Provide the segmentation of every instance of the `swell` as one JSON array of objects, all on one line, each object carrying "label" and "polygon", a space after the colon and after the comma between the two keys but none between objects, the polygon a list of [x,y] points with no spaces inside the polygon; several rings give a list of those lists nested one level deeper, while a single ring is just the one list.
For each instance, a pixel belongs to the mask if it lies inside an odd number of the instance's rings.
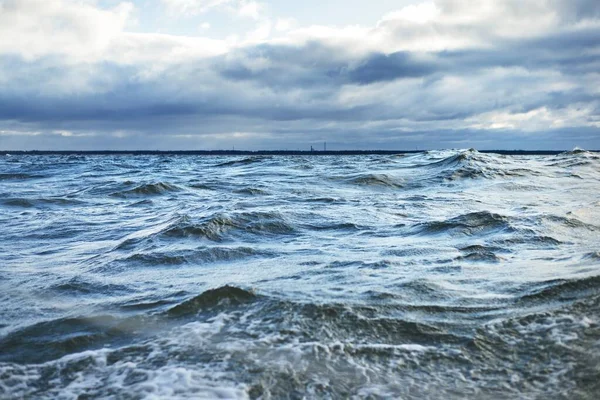
[{"label": "swell", "polygon": [[382,187],[393,188],[403,188],[404,186],[403,182],[399,179],[391,176],[387,174],[376,174],[373,173],[369,174],[361,174],[344,179],[348,184],[360,186]]},{"label": "swell", "polygon": [[209,323],[219,316],[223,316],[234,325],[234,332],[250,334],[271,334],[277,332],[288,340],[345,341],[361,341],[390,344],[412,343],[427,344],[464,342],[465,338],[453,334],[442,326],[436,326],[418,321],[406,320],[393,314],[398,308],[337,304],[306,303],[274,298],[233,286],[225,286],[205,291],[162,312],[149,314],[143,314],[147,310],[161,308],[169,304],[170,300],[153,298],[150,302],[136,301],[143,306],[128,309],[128,311],[143,313],[125,318],[108,315],[62,318],[38,323],[12,332],[0,339],[0,362],[38,363],[59,358],[68,354],[110,346],[123,345],[162,332],[175,326],[184,326],[190,322]]},{"label": "swell", "polygon": [[571,168],[591,166],[600,167],[600,154],[580,149],[574,149],[574,150],[562,153],[552,158],[552,159],[548,165],[554,167]]},{"label": "swell", "polygon": [[[190,318],[206,319],[218,312],[233,311],[236,307],[254,302],[261,297],[247,290],[231,286],[226,286],[215,289],[210,289],[159,314],[149,315],[140,314],[125,318],[107,315],[69,317],[40,322],[11,332],[0,339],[0,362],[33,363],[41,363],[60,358],[68,354],[76,353],[92,349],[99,349],[107,345],[116,346],[129,343],[136,338],[147,337],[172,327],[173,323],[169,321],[186,317],[188,322]],[[171,303],[168,298],[161,300],[153,300],[145,307],[136,307],[133,311],[142,311]]]},{"label": "swell", "polygon": [[0,339],[0,361],[24,363],[39,363],[58,358],[68,354],[82,351],[93,348],[99,348],[106,344],[133,334],[137,328],[132,320],[123,320],[107,315],[100,316],[64,318],[38,323],[11,333]]},{"label": "swell", "polygon": [[18,173],[0,173],[0,181],[16,180],[20,181],[24,180],[37,179],[45,178],[47,176],[43,175],[36,174]]},{"label": "swell", "polygon": [[206,310],[218,307],[222,309],[252,302],[258,299],[257,295],[249,291],[229,285],[215,289],[207,290],[201,294],[178,305],[168,310],[166,314],[170,317],[177,317],[190,316]]},{"label": "swell", "polygon": [[237,159],[223,162],[215,165],[217,167],[230,167],[243,166],[260,163],[266,160],[270,159],[270,157],[258,156],[256,157],[249,157],[241,159]]},{"label": "swell", "polygon": [[303,225],[307,230],[312,232],[319,231],[330,231],[351,232],[355,232],[362,231],[368,229],[368,227],[364,227],[353,223],[347,222],[324,221],[326,222],[307,224]]},{"label": "swell", "polygon": [[121,260],[119,260],[129,265],[141,265],[151,267],[155,266],[178,265],[201,262],[206,263],[238,260],[253,257],[272,257],[273,253],[262,251],[249,247],[213,247],[203,247],[193,250],[166,252],[137,252]]},{"label": "swell", "polygon": [[536,177],[544,174],[540,171],[526,167],[522,163],[518,163],[514,160],[497,154],[484,154],[472,149],[461,151],[457,153],[435,161],[423,164],[419,164],[410,167],[421,169],[430,175],[429,180],[432,182],[457,181],[468,179],[486,179],[526,177]]},{"label": "swell", "polygon": [[178,186],[165,182],[159,182],[157,183],[142,184],[130,189],[111,193],[111,196],[116,197],[121,197],[150,196],[155,196],[167,193],[173,192],[177,192],[181,190]]},{"label": "swell", "polygon": [[486,211],[481,211],[461,215],[446,220],[427,222],[418,224],[412,228],[412,232],[416,234],[428,235],[447,234],[461,234],[470,236],[475,235],[482,235],[500,231],[504,231],[509,232],[513,231],[509,218],[499,214]]},{"label": "swell", "polygon": [[64,207],[80,205],[85,204],[85,202],[81,200],[57,197],[49,197],[45,198],[9,198],[2,200],[2,204],[6,206],[22,208],[35,208],[58,207]]},{"label": "swell", "polygon": [[296,232],[296,228],[277,212],[242,212],[244,213],[226,214],[222,213],[214,214],[208,217],[198,219],[194,219],[186,215],[177,217],[164,223],[135,232],[122,239],[114,248],[114,250],[128,250],[135,249],[138,245],[153,240],[176,240],[188,238],[200,238],[215,242],[222,242],[240,236],[248,237],[249,235],[265,239],[282,235],[291,235]]},{"label": "swell", "polygon": [[251,196],[256,196],[267,195],[271,194],[267,191],[259,188],[253,187],[246,187],[248,188],[239,189],[234,191],[234,193]]},{"label": "swell", "polygon": [[299,332],[303,332],[305,339],[320,340],[353,340],[358,338],[369,341],[375,340],[379,343],[417,343],[426,344],[463,342],[464,338],[455,335],[442,327],[416,321],[407,320],[392,315],[401,308],[395,307],[350,305],[334,303],[305,303],[276,298],[259,294],[233,286],[225,286],[209,290],[168,310],[165,315],[170,318],[204,318],[225,312],[231,313],[242,308],[252,314],[252,324],[264,325],[264,331],[278,330],[283,334],[294,336]]},{"label": "swell", "polygon": [[[459,399],[466,395],[478,398],[593,398],[599,387],[597,380],[598,353],[594,352],[600,339],[600,326],[595,319],[600,309],[600,296],[592,297],[569,306],[492,320],[479,326],[468,336],[452,334],[445,326],[407,318],[395,307],[305,303],[258,294],[233,285],[207,290],[158,315],[169,328],[145,340],[127,341],[136,332],[151,329],[153,319],[143,318],[122,320],[106,316],[64,319],[41,323],[14,333],[9,337],[18,348],[19,354],[0,352],[0,361],[26,360],[33,362],[51,360],[74,351],[81,352],[55,362],[25,366],[0,364],[14,377],[27,368],[29,387],[54,389],[71,385],[93,397],[127,396],[145,386],[169,383],[174,390],[188,390],[203,369],[211,383],[222,386],[231,381],[245,383],[240,398],[288,398],[291,391],[301,397],[348,398],[352,396],[370,398],[427,398],[433,395]],[[487,308],[456,307],[422,310],[431,313],[455,312],[460,315],[493,311]],[[199,397],[218,397],[205,384],[191,394]],[[172,368],[152,381],[150,371],[162,371],[166,367]],[[0,384],[9,381],[0,370]],[[8,340],[5,336],[0,342],[0,351]],[[73,380],[86,374],[86,380]],[[99,350],[84,353],[86,348]],[[108,343],[113,348],[101,348]]]},{"label": "swell", "polygon": [[132,290],[126,285],[107,284],[96,281],[85,280],[80,277],[74,278],[62,283],[58,283],[50,286],[49,290],[59,295],[82,296],[96,295],[101,296],[113,296],[119,293],[128,293]]},{"label": "swell", "polygon": [[572,229],[583,229],[594,232],[600,230],[600,224],[596,225],[584,222],[572,216],[564,216],[548,214],[544,214],[536,219],[543,223],[547,223],[556,224]]},{"label": "swell", "polygon": [[181,238],[184,237],[202,237],[214,241],[221,241],[225,239],[228,234],[238,232],[262,236],[281,235],[288,235],[295,232],[295,228],[278,213],[274,212],[247,212],[236,214],[218,214],[195,223],[186,218],[162,232],[165,237]]},{"label": "swell", "polygon": [[562,302],[567,301],[571,301],[600,295],[600,275],[577,279],[549,281],[539,284],[534,288],[529,290],[529,293],[521,297],[519,304],[538,303],[547,304],[556,301]]}]

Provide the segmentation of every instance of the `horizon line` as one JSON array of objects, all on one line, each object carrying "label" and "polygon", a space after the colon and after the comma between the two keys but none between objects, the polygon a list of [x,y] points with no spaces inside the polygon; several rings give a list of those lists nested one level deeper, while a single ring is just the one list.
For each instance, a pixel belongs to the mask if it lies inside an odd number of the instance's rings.
[{"label": "horizon line", "polygon": [[[116,150],[0,150],[0,155],[170,155],[204,155],[208,156],[213,155],[382,155],[405,154],[416,154],[439,150],[463,150],[459,149],[451,148],[447,149],[402,150],[230,150]],[[481,153],[494,153],[504,155],[556,155],[566,152],[580,150],[592,152],[600,152],[600,150],[588,150],[575,148],[568,150],[546,150],[542,149],[536,150],[527,150],[519,149],[507,150],[495,149],[475,150]]]}]

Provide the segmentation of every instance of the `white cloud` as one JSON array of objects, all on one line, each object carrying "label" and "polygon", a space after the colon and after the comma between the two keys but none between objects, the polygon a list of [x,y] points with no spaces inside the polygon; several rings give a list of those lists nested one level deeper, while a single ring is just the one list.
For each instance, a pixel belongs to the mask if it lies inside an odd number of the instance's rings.
[{"label": "white cloud", "polygon": [[246,44],[253,43],[262,42],[266,40],[270,36],[272,29],[272,24],[269,19],[264,21],[260,22],[254,30],[250,32],[246,35],[246,41],[245,39]]},{"label": "white cloud", "polygon": [[550,109],[547,107],[541,107],[525,112],[511,112],[507,110],[496,110],[474,116],[465,120],[466,125],[476,129],[489,129],[518,130],[524,132],[537,132],[545,130],[565,128],[571,126],[587,126],[600,128],[600,122],[595,116],[595,110],[590,104],[573,104],[563,109]]},{"label": "white cloud", "polygon": [[[243,17],[256,20],[256,27],[245,34],[238,34],[221,41],[181,36],[127,33],[126,26],[133,16],[134,6],[128,2],[123,2],[110,9],[99,9],[94,2],[78,2],[66,0],[0,0],[2,11],[0,15],[0,54],[18,54],[30,60],[49,55],[64,55],[67,62],[91,62],[105,60],[128,64],[153,60],[160,63],[181,62],[187,55],[191,58],[221,54],[234,47],[264,42],[275,44],[300,44],[315,41],[338,48],[343,52],[359,57],[374,51],[388,53],[399,51],[423,52],[475,48],[491,48],[500,40],[518,37],[527,37],[582,26],[594,26],[599,20],[582,17],[573,19],[578,7],[565,1],[534,0],[524,3],[513,0],[498,1],[482,0],[474,7],[473,3],[457,0],[440,0],[409,6],[383,16],[375,27],[353,26],[340,27],[312,26],[293,29],[295,20],[283,18],[272,20],[260,14],[264,9],[262,3],[250,0],[161,0],[171,11],[186,14],[198,14],[213,9],[223,9]],[[199,26],[206,31],[211,25],[206,22]],[[559,13],[556,4],[562,5]]]},{"label": "white cloud", "polygon": [[548,34],[586,26],[598,26],[598,15],[600,11],[600,1],[595,7],[592,0],[530,0],[526,2],[519,0],[482,0],[475,2],[460,0],[436,0],[408,6],[384,15],[374,28],[355,26],[339,27],[317,26],[305,27],[289,32],[277,38],[278,42],[307,42],[313,40],[323,41],[354,49],[354,52],[380,51],[388,53],[399,51],[438,51],[477,48],[493,48],[499,41],[538,37]]},{"label": "white cloud", "polygon": [[114,8],[106,10],[97,8],[90,2],[76,2],[65,0],[0,0],[0,54],[11,54],[18,55],[30,61],[49,56],[61,56],[64,63],[93,63],[103,61],[109,61],[121,64],[155,63],[160,65],[176,63],[197,58],[210,57],[225,53],[229,48],[225,41],[202,38],[149,33],[132,33],[125,30],[128,20],[134,9],[132,4],[127,2],[120,3]]},{"label": "white cloud", "polygon": [[254,1],[241,1],[238,6],[238,14],[243,17],[248,17],[257,20],[260,18],[260,11],[263,6],[259,3]]},{"label": "white cloud", "polygon": [[161,0],[172,14],[195,15],[205,13],[212,9],[224,7],[234,2],[236,0]]},{"label": "white cloud", "polygon": [[434,2],[428,2],[415,5],[409,5],[399,10],[387,14],[383,16],[382,21],[397,20],[421,24],[433,21],[438,18],[441,12]]},{"label": "white cloud", "polygon": [[97,60],[110,46],[112,41],[121,34],[134,7],[131,2],[123,2],[108,10],[100,9],[89,3],[81,2],[71,2],[63,0],[2,0],[0,4],[0,54],[18,54],[30,60],[49,55],[56,54],[64,55],[76,61]]},{"label": "white cloud", "polygon": [[199,37],[186,37],[162,34],[122,33],[119,37],[104,54],[104,59],[121,64],[135,65],[140,64],[146,64],[158,70],[171,65],[224,54],[229,50],[229,46],[223,41]]},{"label": "white cloud", "polygon": [[284,32],[288,31],[293,28],[297,25],[297,21],[293,18],[278,18],[276,21],[275,25],[275,29],[280,32]]},{"label": "white cloud", "polygon": [[262,3],[251,0],[161,0],[171,14],[178,16],[192,16],[202,14],[216,10],[225,11],[241,17],[257,20],[261,17],[261,12],[264,7]]}]

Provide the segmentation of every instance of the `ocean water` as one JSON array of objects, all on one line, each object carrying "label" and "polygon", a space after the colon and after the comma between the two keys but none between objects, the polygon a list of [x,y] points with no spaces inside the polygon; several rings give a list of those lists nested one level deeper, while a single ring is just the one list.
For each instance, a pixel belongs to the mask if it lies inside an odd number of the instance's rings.
[{"label": "ocean water", "polygon": [[169,155],[17,155],[0,157],[0,399],[176,398],[295,399],[597,399],[600,392],[600,154],[580,150],[551,156],[506,156],[456,149],[407,155],[226,157]]}]

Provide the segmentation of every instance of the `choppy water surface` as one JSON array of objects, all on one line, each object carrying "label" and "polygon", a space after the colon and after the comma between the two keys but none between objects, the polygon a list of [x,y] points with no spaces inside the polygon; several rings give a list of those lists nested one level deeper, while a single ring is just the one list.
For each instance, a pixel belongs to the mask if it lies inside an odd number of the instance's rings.
[{"label": "choppy water surface", "polygon": [[469,151],[433,152],[403,156],[239,157],[168,156],[0,156],[0,398],[261,398],[544,399],[596,399],[600,389],[600,155],[579,150],[555,156],[503,156]]}]

